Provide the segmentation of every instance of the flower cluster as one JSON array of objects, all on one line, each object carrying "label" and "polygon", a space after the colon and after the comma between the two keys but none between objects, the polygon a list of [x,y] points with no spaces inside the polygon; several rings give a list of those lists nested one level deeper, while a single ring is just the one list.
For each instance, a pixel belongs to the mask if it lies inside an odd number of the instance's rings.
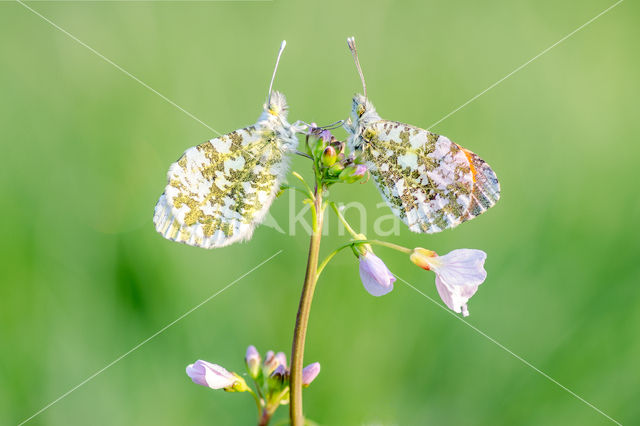
[{"label": "flower cluster", "polygon": [[[279,406],[289,403],[289,380],[290,372],[287,364],[286,355],[282,352],[267,351],[263,362],[260,354],[254,346],[248,346],[245,357],[245,363],[248,374],[255,384],[255,391],[247,385],[245,379],[236,373],[228,371],[222,366],[201,360],[187,366],[186,373],[194,383],[214,389],[222,389],[228,392],[249,392],[254,396],[261,420],[266,424]],[[304,387],[308,387],[320,372],[320,364],[316,362],[304,367],[302,374],[302,382]]]},{"label": "flower cluster", "polygon": [[329,130],[316,127],[313,122],[306,137],[307,154],[313,158],[320,176],[322,180],[327,186],[337,182],[352,183],[357,182],[367,175],[367,170],[366,165],[362,164],[361,159],[353,154],[345,155],[345,143],[336,139]]}]

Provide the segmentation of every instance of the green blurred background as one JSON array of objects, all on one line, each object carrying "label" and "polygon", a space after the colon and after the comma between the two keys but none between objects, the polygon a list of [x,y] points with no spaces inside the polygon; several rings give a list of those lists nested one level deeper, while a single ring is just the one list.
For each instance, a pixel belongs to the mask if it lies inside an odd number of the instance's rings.
[{"label": "green blurred background", "polygon": [[[245,346],[289,351],[308,243],[302,227],[289,236],[289,195],[277,200],[271,212],[286,234],[262,226],[251,241],[211,252],[170,242],[156,234],[152,222],[153,207],[164,186],[168,167],[187,148],[216,135],[18,3],[0,4],[0,193],[2,197],[0,317],[0,424],[17,424],[280,249],[284,252],[32,420],[32,425],[253,424],[255,406],[248,395],[215,392],[191,383],[183,369],[199,357],[242,372]],[[438,235],[416,235],[405,229],[391,241],[445,252],[469,246],[487,251],[488,279],[470,303],[470,322],[623,424],[640,424],[640,223],[640,202],[638,198],[640,7],[628,0],[434,128],[488,160],[502,181],[502,201],[484,216]],[[594,16],[614,2],[499,1],[273,2],[30,2],[30,6],[220,132],[252,124],[259,115],[280,40],[288,41],[275,86],[288,96],[291,118],[327,123],[346,117],[359,82],[344,39],[356,35],[370,97],[383,117],[427,127]],[[345,251],[330,265],[318,286],[310,322],[306,361],[321,361],[323,373],[305,393],[305,414],[323,425],[606,425],[610,421],[402,283],[385,298],[370,297],[360,285],[355,257]],[[434,276],[413,266],[403,254],[377,249],[392,270],[435,299]],[[387,214],[373,183],[338,187],[331,195],[336,201],[360,201],[370,206],[368,232],[376,216]],[[323,252],[343,242],[332,217]],[[307,173],[307,163],[296,158],[294,168]]]}]

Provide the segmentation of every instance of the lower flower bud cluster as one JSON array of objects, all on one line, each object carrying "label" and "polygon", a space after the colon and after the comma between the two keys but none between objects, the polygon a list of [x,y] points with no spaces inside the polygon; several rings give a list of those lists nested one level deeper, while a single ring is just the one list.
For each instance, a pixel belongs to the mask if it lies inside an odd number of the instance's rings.
[{"label": "lower flower bud cluster", "polygon": [[[287,362],[286,355],[282,352],[275,353],[271,351],[266,352],[264,362],[254,345],[248,347],[245,357],[245,362],[248,375],[254,383],[255,391],[249,386],[243,377],[236,373],[228,371],[222,366],[201,360],[187,366],[186,373],[194,383],[214,389],[222,389],[228,392],[249,392],[254,396],[259,412],[259,416],[268,421],[280,405],[289,404],[289,386],[290,372]],[[304,367],[302,374],[303,387],[308,387],[320,372],[320,364],[316,362]]]}]

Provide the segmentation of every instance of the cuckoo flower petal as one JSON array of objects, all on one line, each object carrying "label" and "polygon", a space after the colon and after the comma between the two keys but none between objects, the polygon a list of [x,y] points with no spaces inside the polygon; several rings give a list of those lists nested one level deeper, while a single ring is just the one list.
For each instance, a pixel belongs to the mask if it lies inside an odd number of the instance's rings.
[{"label": "cuckoo flower petal", "polygon": [[474,285],[480,285],[486,278],[486,272],[484,268],[484,264],[486,257],[486,253],[480,250],[470,249],[460,249],[454,250],[443,256],[438,256],[435,252],[420,248],[416,248],[411,255],[411,260],[417,265],[424,269],[434,271],[441,279],[449,285],[457,285],[461,286]]},{"label": "cuckoo flower petal", "polygon": [[452,286],[447,284],[441,280],[439,276],[436,276],[435,282],[438,293],[445,304],[456,313],[461,313],[465,317],[469,315],[467,304],[468,300],[474,295],[478,288],[478,285],[458,286],[460,285]]},{"label": "cuckoo flower petal", "polygon": [[366,290],[373,296],[381,296],[390,292],[393,288],[393,284],[396,279],[380,258],[376,256],[371,252],[367,252],[359,258],[360,262],[359,269],[361,280]]},{"label": "cuckoo flower petal", "polygon": [[199,360],[192,364],[188,365],[186,369],[187,375],[191,378],[194,383],[216,389],[231,388],[238,380],[238,378],[221,366],[207,362],[208,361]]},{"label": "cuckoo flower petal", "polygon": [[467,303],[477,290],[479,285],[483,283],[487,275],[484,265],[486,253],[480,250],[470,249],[461,249],[455,250],[443,256],[438,256],[435,252],[421,248],[415,248],[410,257],[411,261],[424,269],[434,271],[436,275],[436,287],[441,298],[446,305],[456,313],[462,313],[464,317],[469,315]]}]

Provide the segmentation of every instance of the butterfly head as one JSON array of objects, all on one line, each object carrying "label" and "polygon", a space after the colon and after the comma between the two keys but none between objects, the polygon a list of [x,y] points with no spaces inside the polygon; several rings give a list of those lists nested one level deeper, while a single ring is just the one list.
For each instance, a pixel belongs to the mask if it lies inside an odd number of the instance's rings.
[{"label": "butterfly head", "polygon": [[288,112],[288,107],[285,96],[280,92],[274,91],[269,98],[268,103],[264,107],[267,117],[272,118],[277,118],[282,120],[286,120]]},{"label": "butterfly head", "polygon": [[360,94],[358,94],[353,97],[351,116],[351,121],[353,125],[356,129],[361,126],[363,126],[373,121],[379,120],[380,118],[371,102],[364,96]]},{"label": "butterfly head", "polygon": [[263,106],[263,111],[256,124],[275,132],[280,143],[288,149],[296,149],[298,142],[297,133],[304,130],[304,126],[301,126],[298,122],[291,124],[287,122],[288,108],[285,96],[281,92],[273,91],[266,102]]},{"label": "butterfly head", "polygon": [[361,150],[364,142],[362,134],[367,126],[372,123],[381,119],[372,103],[363,95],[358,94],[353,97],[351,114],[343,126],[349,135],[347,144],[352,151],[356,151]]}]

